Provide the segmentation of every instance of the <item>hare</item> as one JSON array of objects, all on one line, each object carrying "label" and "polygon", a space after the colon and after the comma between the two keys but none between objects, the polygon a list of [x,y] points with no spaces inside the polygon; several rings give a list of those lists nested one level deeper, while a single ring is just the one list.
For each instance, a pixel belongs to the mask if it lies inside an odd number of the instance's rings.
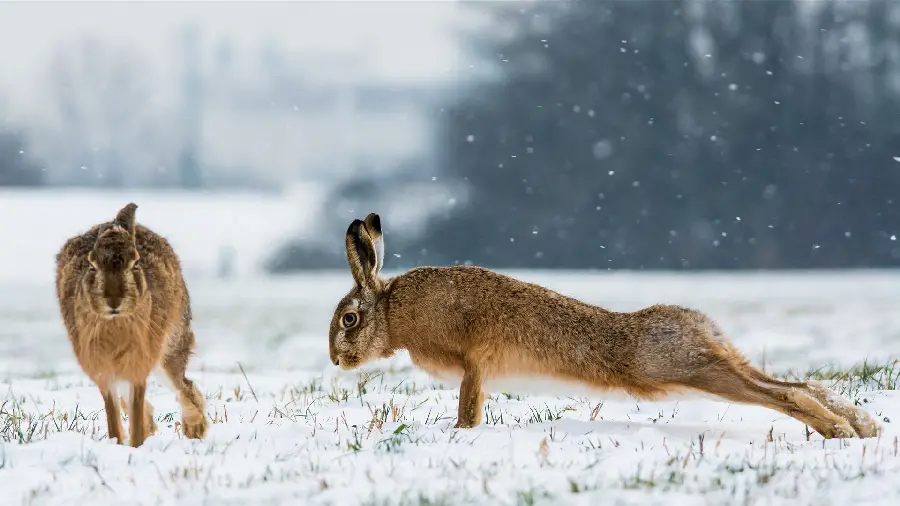
[{"label": "hare", "polygon": [[825,438],[875,437],[882,430],[871,414],[816,382],[789,382],[777,380],[751,366],[712,320],[701,312],[673,305],[656,305],[633,312],[609,311],[487,269],[473,266],[419,267],[387,280],[380,277],[385,252],[380,217],[372,212],[363,220],[353,220],[345,234],[346,254],[355,285],[337,305],[330,324],[329,353],[333,363],[345,370],[354,369],[373,359],[386,358],[405,348],[414,364],[438,379],[453,378],[461,380],[456,428],[468,428],[481,424],[486,385],[509,377],[540,377],[577,384],[599,392],[618,390],[640,399],[656,400],[670,393],[702,392],[733,402],[769,407],[805,423]]},{"label": "hare", "polygon": [[197,439],[204,437],[208,426],[205,414],[205,399],[193,382],[184,376],[195,338],[190,326],[192,318],[189,295],[183,279],[178,257],[167,240],[135,222],[136,204],[130,203],[118,211],[113,221],[97,225],[86,232],[67,240],[57,255],[56,285],[60,311],[78,363],[102,393],[107,417],[109,438],[124,443],[119,407],[113,395],[120,395],[121,406],[129,413],[131,446],[138,447],[156,430],[152,407],[145,399],[147,377],[160,367],[176,391],[182,410],[182,425],[185,436]]}]

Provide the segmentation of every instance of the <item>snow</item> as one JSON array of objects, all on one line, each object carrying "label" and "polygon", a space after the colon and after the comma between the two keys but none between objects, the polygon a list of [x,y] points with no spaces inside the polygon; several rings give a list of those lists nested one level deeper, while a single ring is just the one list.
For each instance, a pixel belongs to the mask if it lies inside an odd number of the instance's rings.
[{"label": "snow", "polygon": [[[71,193],[46,209],[24,196],[0,195],[0,211],[22,218],[26,223],[0,225],[30,241],[6,241],[0,278],[0,484],[5,505],[247,505],[554,504],[571,505],[818,504],[894,504],[900,496],[900,456],[898,452],[900,394],[867,383],[847,394],[884,423],[880,439],[824,440],[799,422],[768,409],[703,398],[675,398],[662,402],[639,402],[627,397],[575,392],[551,394],[522,391],[493,392],[485,407],[485,423],[473,429],[454,430],[458,393],[413,367],[405,352],[349,373],[332,366],[328,357],[327,330],[334,306],[351,286],[350,272],[328,272],[276,278],[259,275],[248,260],[264,248],[239,242],[246,233],[265,243],[274,240],[280,227],[297,226],[304,207],[287,198],[247,201],[142,196],[140,213],[173,238],[187,262],[198,348],[187,374],[206,395],[211,428],[205,441],[186,440],[177,430],[180,411],[174,394],[152,376],[147,390],[160,429],[138,450],[108,442],[102,398],[75,363],[60,320],[52,286],[52,257],[58,247],[56,239],[123,204],[123,196],[81,198]],[[887,362],[900,355],[900,324],[894,315],[900,291],[900,273],[887,271],[743,274],[679,274],[510,271],[513,275],[616,310],[631,310],[661,301],[700,308],[715,319],[755,364],[776,371]],[[247,257],[244,275],[224,280],[209,276],[204,268],[220,243],[231,241]],[[272,218],[271,222],[247,226],[237,209]],[[38,225],[55,240],[28,232]],[[216,220],[231,222],[239,231],[221,226]]]}]

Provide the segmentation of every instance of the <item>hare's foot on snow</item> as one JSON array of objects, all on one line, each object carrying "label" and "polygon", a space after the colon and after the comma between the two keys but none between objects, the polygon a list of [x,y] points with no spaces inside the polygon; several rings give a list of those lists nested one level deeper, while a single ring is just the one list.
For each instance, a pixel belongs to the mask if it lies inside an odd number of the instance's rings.
[{"label": "hare's foot on snow", "polygon": [[854,405],[850,400],[829,389],[819,381],[811,380],[807,382],[809,394],[828,409],[848,422],[860,438],[877,437],[881,431],[881,426],[873,415],[863,407]]},{"label": "hare's foot on snow", "polygon": [[116,440],[117,444],[124,444],[123,430],[119,407],[115,402],[113,392],[101,388],[101,393],[104,401],[104,405],[107,419],[108,429],[108,435],[109,439]]},{"label": "hare's foot on snow", "polygon": [[474,367],[466,369],[460,387],[458,413],[458,421],[454,428],[471,428],[480,424],[483,418],[482,409],[484,404],[485,398],[482,388],[482,374],[480,370]]},{"label": "hare's foot on snow", "polygon": [[183,378],[184,388],[178,393],[178,398],[182,408],[182,429],[185,436],[194,439],[202,439],[206,435],[208,428],[208,421],[205,414],[205,401],[203,395],[191,381],[186,378]]}]

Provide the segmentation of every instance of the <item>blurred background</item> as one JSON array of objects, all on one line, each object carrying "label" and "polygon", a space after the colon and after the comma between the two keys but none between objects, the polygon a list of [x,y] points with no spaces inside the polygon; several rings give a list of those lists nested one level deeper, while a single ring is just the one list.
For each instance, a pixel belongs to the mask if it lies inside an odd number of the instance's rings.
[{"label": "blurred background", "polygon": [[22,2],[0,4],[0,236],[0,271],[8,278],[51,275],[52,256],[66,237],[106,220],[131,199],[139,204],[138,219],[174,239],[189,275],[217,277],[346,268],[342,237],[350,220],[374,211],[383,215],[390,270],[419,265],[476,264],[506,269],[689,270],[884,267],[900,265],[900,5],[893,1],[546,1],[436,1],[108,3]]}]

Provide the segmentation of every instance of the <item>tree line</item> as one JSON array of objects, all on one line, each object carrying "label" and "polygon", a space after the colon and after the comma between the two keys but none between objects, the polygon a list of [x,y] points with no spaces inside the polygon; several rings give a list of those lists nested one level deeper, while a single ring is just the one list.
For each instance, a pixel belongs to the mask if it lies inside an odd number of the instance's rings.
[{"label": "tree line", "polygon": [[[386,229],[394,267],[467,263],[504,268],[669,269],[736,269],[894,266],[900,262],[900,212],[900,124],[899,5],[891,2],[672,2],[545,2],[490,5],[495,21],[489,34],[468,34],[473,50],[493,65],[497,77],[462,91],[442,112],[437,158],[439,178],[457,185],[451,205],[440,205],[420,234]],[[404,198],[400,180],[357,200],[360,209],[377,198]],[[342,250],[332,251],[337,266]],[[378,188],[377,175],[368,185]]]}]

